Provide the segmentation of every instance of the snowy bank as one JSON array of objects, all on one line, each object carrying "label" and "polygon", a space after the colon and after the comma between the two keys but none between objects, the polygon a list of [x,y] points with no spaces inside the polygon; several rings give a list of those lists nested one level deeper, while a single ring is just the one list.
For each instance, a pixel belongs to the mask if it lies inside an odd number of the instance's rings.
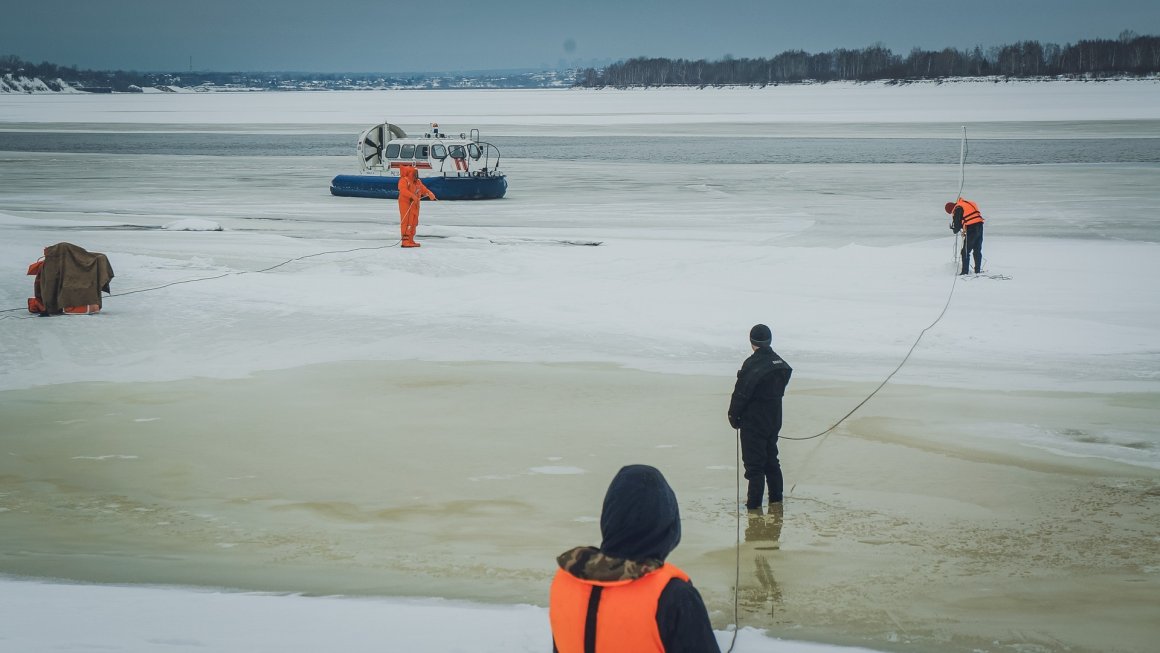
[{"label": "snowy bank", "polygon": [[[0,633],[0,648],[9,651],[32,652],[85,653],[98,649],[132,653],[195,649],[205,653],[285,653],[331,651],[378,653],[382,651],[512,653],[541,653],[552,648],[546,609],[532,606],[495,606],[443,600],[397,600],[291,596],[140,587],[51,584],[0,578],[0,613],[4,614],[5,627]],[[867,649],[840,647],[772,639],[758,629],[742,628],[734,650],[738,653],[872,653]],[[732,641],[732,632],[718,632],[718,640],[724,651]]]}]

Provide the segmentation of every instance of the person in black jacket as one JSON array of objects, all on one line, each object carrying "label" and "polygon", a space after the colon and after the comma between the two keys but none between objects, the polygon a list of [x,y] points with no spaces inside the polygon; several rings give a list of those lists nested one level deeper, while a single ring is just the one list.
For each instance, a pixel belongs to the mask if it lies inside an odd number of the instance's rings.
[{"label": "person in black jacket", "polygon": [[751,510],[761,507],[766,484],[768,480],[770,504],[783,500],[783,478],[778,456],[777,440],[782,423],[782,399],[793,369],[771,349],[772,335],[768,326],[758,323],[750,330],[750,342],[753,352],[744,362],[737,374],[737,379],[728,410],[728,421],[733,428],[739,430],[742,456],[748,487],[746,507]]},{"label": "person in black jacket", "polygon": [[602,540],[600,547],[575,547],[557,557],[558,570],[551,586],[549,612],[555,653],[574,653],[611,648],[646,653],[656,650],[658,636],[664,653],[721,653],[701,596],[684,572],[665,560],[680,542],[681,528],[677,497],[659,470],[647,465],[623,466],[606,490],[600,521]]}]

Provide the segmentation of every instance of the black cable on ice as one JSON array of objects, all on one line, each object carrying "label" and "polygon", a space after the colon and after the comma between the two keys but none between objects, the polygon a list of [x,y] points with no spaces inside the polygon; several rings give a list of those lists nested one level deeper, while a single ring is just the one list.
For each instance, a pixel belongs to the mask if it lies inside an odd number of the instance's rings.
[{"label": "black cable on ice", "polygon": [[941,321],[949,307],[957,280],[959,275],[956,274],[946,300],[942,309],[933,322],[921,331],[902,360],[869,395],[831,426],[822,432],[806,437],[799,437],[779,436],[779,439],[794,440],[799,441],[808,440],[823,436],[831,432],[878,393],[907,362],[924,335]]},{"label": "black cable on ice", "polygon": [[[906,363],[917,347],[923,336],[941,321],[949,307],[959,275],[955,274],[953,278],[951,287],[944,305],[935,320],[921,331],[902,360],[871,393],[827,429],[811,436],[799,437],[779,436],[779,439],[802,441],[825,436],[833,431],[878,393]],[[741,533],[740,522],[741,513],[740,502],[740,485],[741,471],[740,448],[740,430],[737,428],[737,457],[736,494],[737,520],[735,548],[734,622],[734,630],[731,643],[726,653],[732,653],[740,625],[739,620],[739,593]],[[820,448],[821,443],[810,452],[810,456]],[[810,457],[808,455],[802,464],[803,468]],[[796,488],[796,482],[791,488],[790,493]]]},{"label": "black cable on ice", "polygon": [[[937,318],[932,323],[922,330],[898,366],[869,395],[829,428],[819,433],[806,437],[800,437],[778,436],[781,439],[801,441],[808,440],[823,436],[831,432],[880,391],[908,360],[923,336],[941,320],[949,306],[958,277],[956,274],[945,303]],[[963,126],[960,153],[960,184],[956,201],[962,197],[962,192],[965,182],[965,164],[968,148],[965,125]],[[959,241],[960,234],[955,234],[954,244],[955,248],[952,260],[958,263]]]}]

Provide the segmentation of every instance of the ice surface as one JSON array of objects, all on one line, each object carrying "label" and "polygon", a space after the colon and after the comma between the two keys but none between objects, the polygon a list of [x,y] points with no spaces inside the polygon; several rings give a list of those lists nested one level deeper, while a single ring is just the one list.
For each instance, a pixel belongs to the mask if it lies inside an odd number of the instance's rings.
[{"label": "ice surface", "polygon": [[[0,496],[2,519],[21,526],[24,546],[48,541],[53,551],[10,553],[9,565],[66,574],[98,556],[100,580],[117,584],[158,568],[189,583],[268,584],[247,571],[248,555],[275,554],[289,593],[321,574],[357,593],[370,565],[374,595],[396,578],[418,578],[429,593],[461,596],[463,577],[489,579],[479,598],[497,600],[544,585],[521,540],[572,546],[577,532],[593,533],[600,492],[623,455],[664,462],[678,473],[689,538],[682,545],[719,622],[728,624],[733,566],[731,499],[735,470],[731,446],[709,447],[701,425],[721,422],[722,403],[755,321],[773,326],[776,349],[796,367],[788,433],[817,431],[891,371],[951,297],[945,318],[927,333],[886,393],[855,418],[843,447],[789,449],[808,506],[782,545],[802,566],[836,548],[834,593],[803,596],[798,609],[844,610],[840,623],[879,632],[904,630],[856,600],[890,578],[850,588],[870,567],[842,569],[843,559],[897,568],[932,540],[952,560],[961,549],[1009,551],[978,535],[989,524],[1022,551],[1059,542],[1040,558],[1099,569],[1058,521],[1026,536],[1035,511],[1006,522],[991,511],[1007,503],[1071,511],[1060,499],[1032,501],[1071,469],[1081,477],[1112,475],[1104,459],[1154,470],[1160,362],[1160,309],[1150,280],[1159,248],[1157,163],[967,166],[965,191],[986,215],[986,276],[955,278],[943,205],[959,188],[959,164],[711,164],[535,159],[505,150],[510,195],[498,202],[423,204],[419,252],[397,249],[397,215],[391,203],[329,196],[328,179],[353,167],[352,157],[6,152],[0,163],[0,310],[0,406],[11,474],[31,480]],[[962,124],[977,138],[1152,138],[1160,131],[1160,82],[839,85],[755,89],[58,96],[0,95],[4,129],[198,133],[351,133],[384,119],[420,130],[430,122],[510,136],[652,134],[683,141],[707,136],[957,138]],[[97,645],[140,651],[180,645],[216,650],[256,649],[255,632],[276,648],[449,650],[468,641],[478,650],[544,650],[543,608],[421,604],[423,617],[405,603],[2,582],[0,596],[19,628],[0,631],[0,648],[74,650]],[[45,246],[61,240],[108,254],[118,276],[99,316],[37,319],[20,310],[32,287],[24,271]],[[982,497],[944,496],[954,477],[864,469],[865,460],[908,461],[929,448],[939,457],[1054,471],[1029,480],[978,468]],[[452,463],[450,499],[423,484],[424,469],[386,473],[404,451],[431,461],[469,432],[477,436]],[[390,435],[423,432],[433,414],[451,413],[458,428],[418,443],[365,437],[381,406],[391,406]],[[591,404],[625,433],[552,429],[553,406]],[[747,579],[748,618],[772,625],[785,607],[772,587]],[[743,631],[739,651],[812,650],[810,645],[767,640]],[[1093,497],[1149,496],[1135,479],[1087,489]],[[985,589],[931,602],[960,612],[985,602]],[[58,536],[47,516],[63,515],[99,544]],[[951,515],[972,529],[909,529],[931,515]],[[456,383],[491,402],[446,410]],[[525,415],[512,390],[551,398],[547,409]],[[847,556],[833,533],[852,534],[877,556]],[[689,398],[685,405],[640,404],[658,387]],[[879,473],[854,499],[833,481]],[[231,558],[186,556],[172,536]],[[397,366],[408,380],[395,386],[376,364]],[[546,365],[549,374],[490,366],[495,363]],[[986,399],[984,417],[962,406],[967,396]],[[961,578],[1002,579],[964,563]],[[937,586],[937,568],[925,566],[913,576]],[[852,517],[826,504],[850,502],[865,510]],[[619,398],[591,390],[623,379]],[[54,388],[67,386],[77,401],[56,403]],[[764,553],[749,551],[744,564],[760,571]],[[166,229],[190,221],[223,231]],[[326,410],[339,404],[347,418],[328,421]],[[247,614],[245,630],[221,614]],[[59,615],[89,620],[61,629]],[[470,640],[440,625],[463,623]],[[394,551],[377,550],[388,527]],[[423,576],[450,563],[458,574]],[[128,554],[144,541],[152,559]],[[269,609],[269,627],[248,628]],[[368,399],[377,390],[409,399]],[[528,387],[547,377],[560,388]],[[334,627],[297,627],[324,618]],[[421,646],[446,635],[446,647]]]}]

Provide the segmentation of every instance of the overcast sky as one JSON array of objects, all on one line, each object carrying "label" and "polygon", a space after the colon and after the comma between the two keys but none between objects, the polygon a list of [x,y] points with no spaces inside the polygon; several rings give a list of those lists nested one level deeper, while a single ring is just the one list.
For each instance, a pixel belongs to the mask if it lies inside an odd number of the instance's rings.
[{"label": "overcast sky", "polygon": [[439,0],[421,3],[399,0],[13,0],[0,9],[0,53],[83,68],[170,71],[194,70],[376,72],[438,71],[554,67],[563,62],[623,59],[638,56],[707,59],[771,56],[791,48],[815,52],[883,43],[900,55],[917,46],[926,49],[988,47],[1028,40],[1065,44],[1088,38],[1115,38],[1124,30],[1160,36],[1160,0],[766,0]]}]

